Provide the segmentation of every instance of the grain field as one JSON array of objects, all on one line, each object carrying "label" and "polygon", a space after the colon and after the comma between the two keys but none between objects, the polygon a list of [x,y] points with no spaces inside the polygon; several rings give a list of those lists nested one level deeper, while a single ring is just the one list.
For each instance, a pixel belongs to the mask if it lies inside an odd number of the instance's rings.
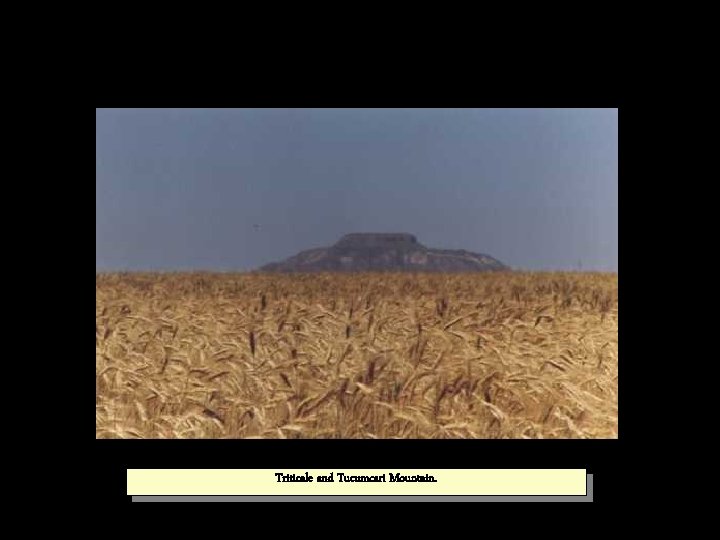
[{"label": "grain field", "polygon": [[618,274],[500,272],[473,274],[300,274],[295,275],[182,273],[152,274],[96,274],[96,438],[617,438],[618,432]]}]

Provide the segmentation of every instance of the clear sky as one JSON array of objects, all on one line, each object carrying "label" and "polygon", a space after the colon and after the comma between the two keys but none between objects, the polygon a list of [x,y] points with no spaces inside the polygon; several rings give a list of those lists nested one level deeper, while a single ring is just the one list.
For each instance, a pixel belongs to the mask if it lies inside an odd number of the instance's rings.
[{"label": "clear sky", "polygon": [[618,109],[97,109],[96,114],[96,270],[250,270],[310,248],[330,245],[349,232],[409,232],[427,247],[468,250],[488,254],[517,269],[543,270],[568,269],[618,271]]}]

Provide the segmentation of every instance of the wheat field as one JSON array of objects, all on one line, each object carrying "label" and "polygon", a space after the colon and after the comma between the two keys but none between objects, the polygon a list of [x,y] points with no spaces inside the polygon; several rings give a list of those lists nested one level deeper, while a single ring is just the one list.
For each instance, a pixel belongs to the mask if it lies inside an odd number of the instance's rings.
[{"label": "wheat field", "polygon": [[96,438],[617,438],[618,432],[618,274],[501,272],[473,274],[214,274],[208,273],[96,274]]}]

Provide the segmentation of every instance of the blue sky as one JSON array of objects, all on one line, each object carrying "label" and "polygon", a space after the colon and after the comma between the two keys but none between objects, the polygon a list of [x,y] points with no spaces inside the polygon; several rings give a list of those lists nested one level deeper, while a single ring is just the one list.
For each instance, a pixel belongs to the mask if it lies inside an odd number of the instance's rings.
[{"label": "blue sky", "polygon": [[464,249],[488,254],[515,268],[534,270],[574,269],[618,271],[618,109],[97,109],[96,114],[96,270],[249,270],[309,248],[330,245],[349,232],[410,232],[428,247]]}]

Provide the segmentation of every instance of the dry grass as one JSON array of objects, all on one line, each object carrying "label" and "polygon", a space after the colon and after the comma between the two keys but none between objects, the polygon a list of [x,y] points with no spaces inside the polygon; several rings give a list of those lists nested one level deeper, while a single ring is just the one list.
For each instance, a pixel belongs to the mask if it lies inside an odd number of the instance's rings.
[{"label": "dry grass", "polygon": [[290,275],[236,274],[96,274],[96,438],[617,438],[618,306],[617,274],[525,273],[425,274]]}]

